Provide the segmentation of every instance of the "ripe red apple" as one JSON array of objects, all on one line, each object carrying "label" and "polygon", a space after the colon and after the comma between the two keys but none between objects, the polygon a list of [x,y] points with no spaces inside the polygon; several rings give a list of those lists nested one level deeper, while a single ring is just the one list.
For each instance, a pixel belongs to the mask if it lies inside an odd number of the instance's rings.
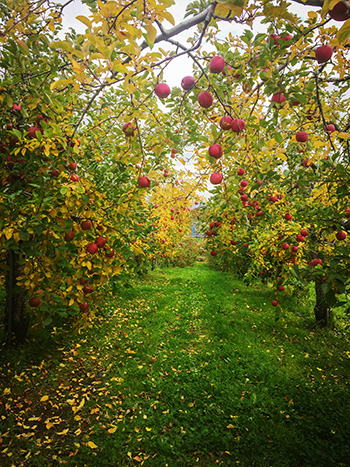
[{"label": "ripe red apple", "polygon": [[248,184],[247,180],[241,180],[240,185],[242,187],[247,187],[248,185]]},{"label": "ripe red apple", "polygon": [[220,184],[222,182],[223,178],[222,174],[217,172],[215,172],[211,174],[210,178],[210,182],[214,185]]},{"label": "ripe red apple", "polygon": [[228,116],[221,117],[219,125],[223,130],[227,130],[231,129],[231,124],[233,119],[230,116],[226,115]]},{"label": "ripe red apple", "polygon": [[178,152],[176,148],[172,148],[171,152],[173,153],[171,154],[176,154]]},{"label": "ripe red apple", "polygon": [[277,103],[278,104],[281,106],[285,103],[286,99],[284,95],[281,93],[276,93],[272,96],[271,101],[274,107]]},{"label": "ripe red apple", "polygon": [[51,178],[56,177],[58,177],[60,173],[61,172],[57,169],[52,169],[49,173]]},{"label": "ripe red apple", "polygon": [[128,137],[133,137],[136,129],[131,122],[128,122],[124,124],[122,128],[123,133]]},{"label": "ripe red apple", "polygon": [[295,136],[296,136],[296,141],[299,142],[306,142],[308,139],[308,134],[304,131],[299,131],[301,132],[297,132]]},{"label": "ripe red apple", "polygon": [[212,231],[211,230],[207,230],[206,233],[207,236],[212,236]]},{"label": "ripe red apple", "polygon": [[345,217],[350,218],[350,208],[346,208],[345,211]]},{"label": "ripe red apple", "polygon": [[80,180],[78,175],[77,174],[73,174],[70,176],[70,180],[73,182],[79,182],[79,180]]},{"label": "ripe red apple", "polygon": [[284,291],[284,286],[280,284],[277,286],[278,291]]},{"label": "ripe red apple", "polygon": [[239,168],[237,172],[237,173],[239,176],[243,176],[245,172],[246,171],[242,168]]},{"label": "ripe red apple", "polygon": [[302,229],[300,232],[300,234],[304,237],[308,236],[308,231],[306,229]]},{"label": "ripe red apple", "polygon": [[43,130],[42,129],[35,126],[33,126],[28,129],[28,137],[34,139],[32,138],[37,138],[37,132],[42,134],[43,132]]},{"label": "ripe red apple", "polygon": [[19,104],[13,104],[12,109],[12,110],[16,111],[21,112],[21,105]]},{"label": "ripe red apple", "polygon": [[299,234],[297,234],[296,239],[298,242],[303,242],[305,241],[305,237]]},{"label": "ripe red apple", "polygon": [[326,132],[331,133],[335,131],[336,130],[334,125],[332,124],[327,124],[325,130]]},{"label": "ripe red apple", "polygon": [[88,303],[86,302],[79,304],[79,307],[82,312],[83,312],[87,311],[88,307]]},{"label": "ripe red apple", "polygon": [[223,153],[221,145],[217,144],[213,144],[215,145],[211,145],[208,150],[210,156],[216,158],[214,159],[219,159],[223,154]]},{"label": "ripe red apple", "polygon": [[98,251],[98,247],[96,243],[92,242],[87,245],[87,251],[92,254],[94,254]]},{"label": "ripe red apple", "polygon": [[160,98],[164,98],[168,97],[171,91],[169,86],[165,83],[159,83],[155,88],[155,94]]},{"label": "ripe red apple", "polygon": [[231,123],[231,127],[233,132],[238,133],[244,130],[245,126],[245,121],[242,119],[233,119]]},{"label": "ripe red apple", "polygon": [[323,263],[321,259],[317,258],[316,258],[312,260],[309,264],[314,267],[318,265],[321,265],[322,267],[322,263]]},{"label": "ripe red apple", "polygon": [[64,237],[65,241],[70,242],[68,241],[72,241],[74,237],[74,232],[70,230],[69,232],[65,233]]},{"label": "ripe red apple", "polygon": [[271,304],[275,307],[279,306],[278,305],[278,301],[274,299],[274,300],[271,301]]},{"label": "ripe red apple", "polygon": [[41,126],[41,122],[44,121],[48,124],[49,120],[48,117],[44,117],[43,115],[38,115],[36,118],[36,124],[40,126]]},{"label": "ripe red apple", "polygon": [[217,251],[213,250],[213,252],[212,250],[210,254],[213,256],[216,256],[217,255]]},{"label": "ripe red apple", "polygon": [[281,246],[283,248],[281,249],[288,250],[289,248],[289,244],[285,242],[283,242]]},{"label": "ripe red apple", "polygon": [[292,220],[292,216],[293,217],[290,213],[286,213],[285,215],[285,219],[289,221]]},{"label": "ripe red apple", "polygon": [[232,240],[230,241],[231,245],[237,245],[238,241],[234,240]]},{"label": "ripe red apple", "polygon": [[290,102],[292,105],[293,106],[298,106],[300,105],[300,101],[298,100],[297,99],[295,96],[290,96]]},{"label": "ripe red apple", "polygon": [[245,248],[249,247],[248,246],[248,245],[245,241],[243,244],[244,249]]},{"label": "ripe red apple", "polygon": [[315,52],[316,60],[321,64],[326,62],[331,58],[333,53],[333,49],[331,45],[326,44],[317,48]]},{"label": "ripe red apple", "polygon": [[214,56],[211,60],[209,65],[209,69],[211,73],[219,73],[223,72],[225,66],[225,62],[223,58],[219,56]]},{"label": "ripe red apple", "polygon": [[211,93],[204,91],[205,92],[201,92],[198,96],[198,102],[201,107],[205,108],[209,108],[213,103],[213,97]]},{"label": "ripe red apple", "polygon": [[81,225],[82,230],[87,230],[91,229],[92,225],[90,220],[84,220],[86,221],[82,221],[80,225]]},{"label": "ripe red apple", "polygon": [[279,45],[278,40],[282,38],[278,35],[274,33],[272,35],[271,33],[269,37],[267,37],[266,42],[269,43],[270,43],[270,39],[272,44],[272,41],[274,46],[275,46]]},{"label": "ripe red apple", "polygon": [[82,289],[83,293],[86,294],[92,293],[94,289],[93,289],[89,286],[88,285],[84,285],[84,287]]},{"label": "ripe red apple", "polygon": [[190,76],[185,76],[181,81],[181,87],[185,90],[189,90],[194,86],[195,82],[195,81],[194,77]]},{"label": "ripe red apple", "polygon": [[345,239],[347,235],[345,231],[340,231],[342,232],[337,232],[336,236],[337,240],[345,240]]},{"label": "ripe red apple", "polygon": [[138,183],[140,187],[145,188],[150,186],[150,181],[147,176],[142,176],[138,178]]},{"label": "ripe red apple", "polygon": [[101,248],[105,246],[107,242],[105,238],[101,236],[100,236],[95,239],[95,242],[99,248]]},{"label": "ripe red apple", "polygon": [[292,253],[296,253],[299,248],[299,246],[292,246]]},{"label": "ripe red apple", "polygon": [[328,11],[328,13],[333,20],[338,21],[345,21],[350,18],[350,13],[348,8],[342,3],[340,2],[335,5],[333,9]]},{"label": "ripe red apple", "polygon": [[200,203],[197,201],[195,201],[194,204],[197,205]]},{"label": "ripe red apple", "polygon": [[74,162],[70,162],[68,166],[69,169],[72,170],[76,170],[77,166],[77,163],[74,159]]},{"label": "ripe red apple", "polygon": [[109,258],[115,257],[114,256],[115,253],[113,249],[109,249],[107,250],[106,251],[105,255],[108,259]]},{"label": "ripe red apple", "polygon": [[289,34],[285,36],[282,36],[282,39],[286,41],[293,39],[293,35],[291,33],[287,33]]},{"label": "ripe red apple", "polygon": [[32,297],[29,301],[30,308],[31,307],[37,307],[39,306],[41,302],[39,298],[37,297]]}]

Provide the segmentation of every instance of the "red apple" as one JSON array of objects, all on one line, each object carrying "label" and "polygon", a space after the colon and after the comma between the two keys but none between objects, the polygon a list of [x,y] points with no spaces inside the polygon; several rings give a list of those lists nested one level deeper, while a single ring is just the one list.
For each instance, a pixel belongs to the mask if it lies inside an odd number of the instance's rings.
[{"label": "red apple", "polygon": [[213,252],[212,250],[210,254],[213,256],[216,256],[217,255],[217,251],[213,250]]},{"label": "red apple", "polygon": [[334,125],[332,124],[327,124],[325,130],[326,132],[331,133],[335,131],[336,130]]},{"label": "red apple", "polygon": [[278,305],[278,301],[274,299],[274,300],[271,301],[271,304],[275,307],[279,306]]},{"label": "red apple", "polygon": [[331,58],[333,53],[333,49],[332,46],[325,44],[327,45],[323,45],[317,48],[315,52],[316,60],[321,64],[326,62]]},{"label": "red apple", "polygon": [[197,205],[200,203],[197,201],[195,201],[194,204]]},{"label": "red apple", "polygon": [[271,33],[269,37],[267,37],[266,42],[269,43],[270,43],[270,39],[272,44],[272,41],[274,46],[275,46],[279,45],[278,40],[282,38],[278,35],[274,33],[272,35]]},{"label": "red apple", "polygon": [[86,221],[82,221],[80,225],[82,229],[83,230],[87,230],[91,229],[92,225],[90,220],[84,220]]},{"label": "red apple", "polygon": [[281,106],[285,103],[286,99],[284,95],[281,93],[275,93],[271,98],[271,102],[275,107],[275,104],[279,104]]},{"label": "red apple", "polygon": [[301,132],[297,132],[295,136],[296,136],[296,141],[299,142],[306,142],[308,139],[308,134],[304,131],[299,131]]},{"label": "red apple", "polygon": [[223,178],[222,174],[217,172],[215,172],[211,174],[210,178],[210,182],[214,185],[220,184],[222,182]]},{"label": "red apple", "polygon": [[70,242],[68,241],[72,241],[74,237],[74,232],[70,230],[69,232],[65,233],[64,237],[65,241]]},{"label": "red apple", "polygon": [[44,117],[43,115],[38,115],[36,118],[36,124],[40,126],[41,126],[41,122],[44,121],[47,123],[49,122],[49,121],[48,117]]},{"label": "red apple", "polygon": [[122,128],[123,133],[128,137],[133,137],[136,129],[131,122],[128,122],[124,124]]},{"label": "red apple", "polygon": [[345,231],[339,231],[341,232],[337,232],[336,236],[337,240],[345,240],[345,239],[347,235]]},{"label": "red apple", "polygon": [[213,144],[215,145],[211,145],[208,150],[210,156],[216,158],[214,159],[219,159],[223,154],[223,153],[221,145],[217,144]]},{"label": "red apple", "polygon": [[292,246],[292,253],[296,253],[299,248],[299,246]]},{"label": "red apple", "polygon": [[341,2],[340,2],[335,5],[333,9],[328,11],[328,13],[333,20],[338,21],[345,21],[350,18],[350,13],[348,8]]},{"label": "red apple", "polygon": [[247,180],[241,180],[240,185],[241,187],[245,187],[249,185],[248,184]]},{"label": "red apple", "polygon": [[210,72],[215,73],[219,73],[223,72],[225,66],[225,62],[223,58],[219,56],[214,56],[211,60],[209,66]]},{"label": "red apple", "polygon": [[70,176],[70,180],[74,182],[79,182],[79,180],[80,180],[78,175],[77,174],[73,174]]},{"label": "red apple", "polygon": [[181,81],[181,87],[185,90],[189,90],[193,87],[195,83],[195,79],[191,76],[185,76]]},{"label": "red apple", "polygon": [[60,173],[61,172],[57,169],[52,169],[49,173],[51,178],[56,177],[58,177]]},{"label": "red apple", "polygon": [[95,242],[99,248],[101,248],[105,246],[107,241],[106,240],[104,237],[100,236],[95,239]]},{"label": "red apple", "polygon": [[206,233],[207,236],[212,236],[212,231],[211,230],[207,230]]},{"label": "red apple", "polygon": [[70,170],[76,170],[77,166],[77,162],[75,160],[74,162],[70,162],[68,167],[69,167]]},{"label": "red apple", "polygon": [[345,217],[350,218],[350,208],[346,208],[345,211]]},{"label": "red apple", "polygon": [[39,306],[41,302],[39,298],[37,297],[32,297],[29,301],[30,308],[31,307],[37,307]]},{"label": "red apple", "polygon": [[238,241],[234,240],[232,240],[230,241],[231,245],[237,245]]},{"label": "red apple", "polygon": [[229,130],[231,128],[231,124],[233,119],[229,116],[225,116],[220,119],[220,124],[219,122],[220,127],[224,130]]},{"label": "red apple", "polygon": [[34,139],[32,138],[37,138],[37,132],[42,134],[43,132],[43,130],[42,129],[35,126],[33,126],[28,129],[28,137]]},{"label": "red apple", "polygon": [[145,188],[150,186],[150,181],[147,176],[142,176],[138,178],[138,183],[140,187]]},{"label": "red apple", "polygon": [[107,250],[106,251],[105,255],[107,258],[111,258],[114,257],[114,253],[115,254],[113,249],[109,249]]},{"label": "red apple", "polygon": [[303,158],[302,165],[305,167],[310,167],[312,165],[312,161],[311,163],[309,158],[305,158],[304,160]]},{"label": "red apple", "polygon": [[155,94],[160,98],[164,98],[168,97],[171,91],[170,92],[170,87],[165,83],[159,83],[155,88]]},{"label": "red apple", "polygon": [[205,92],[201,92],[198,96],[198,102],[201,107],[205,108],[209,108],[213,103],[213,97],[211,93],[204,91]]},{"label": "red apple", "polygon": [[305,237],[299,234],[297,234],[296,239],[298,242],[303,242],[305,241]]},{"label": "red apple", "polygon": [[286,213],[285,215],[285,219],[289,221],[292,220],[292,216],[293,217],[290,213]]},{"label": "red apple", "polygon": [[278,291],[284,291],[284,286],[280,284],[280,285],[277,286]]},{"label": "red apple", "polygon": [[171,154],[176,154],[178,152],[176,148],[172,148],[171,152],[173,153]]},{"label": "red apple", "polygon": [[245,126],[245,121],[242,119],[233,119],[231,123],[231,127],[233,132],[238,133],[244,130]]},{"label": "red apple", "polygon": [[282,39],[286,41],[293,39],[293,35],[289,33],[285,36],[282,36]]},{"label": "red apple", "polygon": [[93,288],[92,290],[91,287],[87,285],[84,285],[83,289],[82,287],[82,290],[84,294],[88,294],[93,292]]},{"label": "red apple", "polygon": [[17,104],[13,104],[12,109],[12,110],[16,111],[21,112],[21,105]]},{"label": "red apple", "polygon": [[289,244],[285,242],[283,242],[281,246],[283,248],[281,249],[288,250],[289,248]]},{"label": "red apple", "polygon": [[243,176],[245,172],[246,171],[242,168],[239,168],[237,172],[237,173],[239,176]]},{"label": "red apple", "polygon": [[87,245],[87,251],[92,254],[94,254],[98,251],[98,247],[97,244],[92,242]]},{"label": "red apple", "polygon": [[79,307],[82,312],[83,312],[87,311],[88,307],[88,303],[86,302],[79,304]]},{"label": "red apple", "polygon": [[306,229],[302,229],[300,232],[300,234],[304,237],[308,236],[308,231]]}]

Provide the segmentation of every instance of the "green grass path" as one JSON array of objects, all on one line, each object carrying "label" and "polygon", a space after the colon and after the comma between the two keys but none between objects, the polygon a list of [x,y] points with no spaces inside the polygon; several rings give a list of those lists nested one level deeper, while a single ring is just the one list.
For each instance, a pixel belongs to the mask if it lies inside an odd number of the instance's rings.
[{"label": "green grass path", "polygon": [[310,331],[311,318],[289,296],[282,299],[283,310],[278,321],[270,303],[273,292],[262,286],[247,287],[228,274],[211,270],[203,263],[190,268],[155,271],[128,289],[111,303],[112,312],[98,322],[98,327],[62,340],[55,351],[42,355],[37,345],[35,358],[25,356],[35,348],[31,343],[12,361],[1,366],[1,374],[5,383],[1,394],[0,465],[17,467],[62,465],[82,467],[121,467],[134,465],[181,467],[225,465],[255,466],[326,467],[350,466],[349,342],[335,331]]}]

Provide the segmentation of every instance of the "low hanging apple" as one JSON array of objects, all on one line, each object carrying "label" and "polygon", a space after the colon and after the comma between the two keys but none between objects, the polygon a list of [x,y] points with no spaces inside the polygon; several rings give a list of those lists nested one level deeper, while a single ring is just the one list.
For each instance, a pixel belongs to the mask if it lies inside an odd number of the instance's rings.
[{"label": "low hanging apple", "polygon": [[223,151],[221,145],[217,144],[216,144],[209,146],[208,152],[210,156],[216,158],[214,159],[218,159],[223,155]]},{"label": "low hanging apple", "polygon": [[181,87],[185,90],[189,90],[195,85],[195,81],[194,77],[190,76],[185,76],[181,81]]},{"label": "low hanging apple", "polygon": [[238,133],[244,130],[245,128],[245,121],[242,119],[233,119],[231,123],[231,127],[233,132]]},{"label": "low hanging apple", "polygon": [[231,129],[231,125],[233,118],[227,115],[223,117],[222,116],[219,123],[220,127],[224,130],[228,130]]},{"label": "low hanging apple", "polygon": [[69,242],[73,240],[74,236],[74,232],[70,230],[69,232],[65,233],[64,238],[66,242]]},{"label": "low hanging apple", "polygon": [[332,46],[326,44],[317,48],[315,52],[316,59],[318,63],[322,64],[327,62],[331,58],[333,53],[333,49]]},{"label": "low hanging apple", "polygon": [[329,10],[328,13],[331,18],[336,21],[345,21],[350,18],[350,12],[347,6],[340,1],[332,8],[334,9]]},{"label": "low hanging apple", "polygon": [[40,306],[41,301],[40,300],[38,297],[32,297],[29,301],[29,306],[32,307],[36,307]]},{"label": "low hanging apple", "polygon": [[210,175],[210,182],[214,185],[220,184],[222,182],[223,178],[222,174],[217,172],[215,172]]},{"label": "low hanging apple", "polygon": [[339,231],[341,232],[337,232],[336,236],[337,240],[342,241],[343,239],[344,241],[347,235],[345,231]]},{"label": "low hanging apple", "polygon": [[169,86],[165,83],[159,83],[155,88],[155,94],[160,98],[165,98],[169,96],[171,91]]},{"label": "low hanging apple", "polygon": [[295,136],[296,137],[296,141],[299,142],[306,142],[308,139],[308,134],[304,131],[299,131],[301,132],[297,132]]},{"label": "low hanging apple", "polygon": [[278,105],[283,106],[286,101],[286,100],[285,96],[281,93],[274,93],[271,99],[271,104],[272,102],[273,106],[276,106],[276,104],[280,104]]},{"label": "low hanging apple", "polygon": [[225,66],[225,62],[223,58],[219,56],[214,56],[211,60],[209,65],[209,69],[211,73],[220,73],[224,71]]},{"label": "low hanging apple", "polygon": [[242,168],[239,168],[237,172],[237,173],[239,176],[243,176],[245,172],[246,171]]},{"label": "low hanging apple", "polygon": [[198,102],[201,107],[206,108],[210,108],[213,103],[213,97],[211,93],[204,91],[198,95]]},{"label": "low hanging apple", "polygon": [[150,186],[150,181],[148,177],[146,176],[142,176],[138,178],[138,183],[141,188],[145,188]]},{"label": "low hanging apple", "polygon": [[84,230],[90,230],[92,226],[91,221],[89,220],[84,220],[86,221],[82,221],[80,225],[83,231]]},{"label": "low hanging apple", "polygon": [[92,254],[95,254],[98,250],[98,245],[96,243],[92,242],[87,245],[87,251]]}]

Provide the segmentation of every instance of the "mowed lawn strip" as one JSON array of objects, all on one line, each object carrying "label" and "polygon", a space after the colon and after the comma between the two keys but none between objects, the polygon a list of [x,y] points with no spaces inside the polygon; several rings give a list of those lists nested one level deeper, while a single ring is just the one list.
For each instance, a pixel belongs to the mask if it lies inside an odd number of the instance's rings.
[{"label": "mowed lawn strip", "polygon": [[[312,313],[286,294],[280,294],[282,308],[279,312],[271,306],[274,291],[262,285],[248,286],[228,274],[212,270],[207,265],[198,264],[191,268],[156,270],[123,291],[123,296],[113,299],[110,312],[95,328],[72,336],[51,355],[31,361],[24,355],[1,369],[6,379],[2,410],[4,426],[2,436],[4,465],[42,466],[62,464],[72,466],[126,466],[130,465],[169,466],[219,465],[324,467],[349,465],[350,401],[348,384],[350,371],[348,339],[334,330],[311,330]],[[22,352],[30,352],[30,346]]]}]

